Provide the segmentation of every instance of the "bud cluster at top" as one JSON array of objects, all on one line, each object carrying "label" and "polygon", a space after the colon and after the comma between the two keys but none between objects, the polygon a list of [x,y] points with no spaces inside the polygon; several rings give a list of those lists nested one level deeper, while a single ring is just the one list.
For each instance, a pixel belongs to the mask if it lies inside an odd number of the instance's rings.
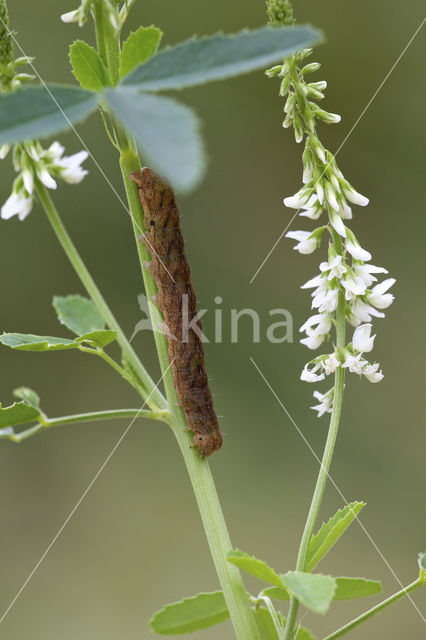
[{"label": "bud cluster at top", "polygon": [[[301,287],[312,290],[312,308],[316,313],[309,318],[299,330],[307,335],[300,341],[311,349],[317,349],[330,338],[331,328],[335,326],[339,300],[344,301],[343,307],[346,321],[355,328],[351,342],[344,347],[334,348],[333,352],[316,357],[306,365],[301,375],[302,380],[317,383],[341,367],[365,377],[373,383],[384,378],[378,363],[370,363],[364,355],[372,350],[375,337],[371,335],[371,318],[385,317],[382,311],[391,304],[395,297],[387,291],[396,282],[392,277],[377,283],[376,274],[387,274],[386,269],[370,264],[371,254],[361,247],[355,235],[346,225],[352,217],[352,205],[367,206],[368,199],[356,191],[339,169],[335,156],[322,145],[317,133],[317,122],[338,123],[341,117],[322,108],[316,103],[324,98],[325,81],[309,82],[309,76],[320,68],[320,63],[306,61],[313,51],[306,49],[285,59],[284,63],[274,66],[266,72],[268,76],[280,79],[280,95],[285,98],[283,127],[293,127],[297,144],[304,142],[302,186],[293,196],[283,199],[286,206],[297,210],[300,216],[314,220],[323,219],[323,224],[313,230],[289,231],[286,236],[296,241],[295,249],[303,254],[313,253],[320,245],[325,231],[329,237],[328,259],[319,265],[320,273]],[[314,408],[320,416],[333,410],[333,388],[324,393],[315,392],[314,396],[319,402]]]}]

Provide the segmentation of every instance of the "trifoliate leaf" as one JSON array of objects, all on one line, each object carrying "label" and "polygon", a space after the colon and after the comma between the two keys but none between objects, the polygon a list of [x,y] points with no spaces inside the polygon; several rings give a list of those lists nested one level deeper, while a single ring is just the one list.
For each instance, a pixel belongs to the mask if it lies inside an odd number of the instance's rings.
[{"label": "trifoliate leaf", "polygon": [[229,618],[229,614],[222,591],[209,593],[201,593],[193,597],[187,598],[181,601],[167,605],[154,615],[150,622],[151,627],[155,633],[165,635],[177,635],[196,631],[207,628],[224,621]]},{"label": "trifoliate leaf", "polygon": [[69,55],[72,67],[73,73],[83,89],[101,92],[105,86],[111,85],[111,83],[108,72],[102,60],[96,50],[85,42],[78,39],[71,45]]},{"label": "trifoliate leaf", "polygon": [[79,345],[75,341],[67,339],[47,336],[39,336],[31,334],[11,333],[3,333],[0,337],[0,342],[6,346],[14,349],[26,351],[37,351],[41,352],[46,351],[52,351],[77,348]]},{"label": "trifoliate leaf", "polygon": [[266,582],[280,587],[284,587],[283,583],[280,577],[267,563],[239,550],[228,552],[227,560],[241,569],[254,576]]},{"label": "trifoliate leaf", "polygon": [[147,61],[153,55],[157,52],[163,34],[160,29],[152,25],[148,27],[139,27],[136,32],[131,32],[127,39],[123,44],[120,56],[120,77],[122,78],[128,74],[138,65]]},{"label": "trifoliate leaf", "polygon": [[53,299],[53,305],[57,313],[59,321],[74,333],[81,336],[90,332],[102,330],[105,328],[105,322],[94,304],[91,300],[77,294],[64,297],[56,295]]},{"label": "trifoliate leaf", "polygon": [[329,521],[323,524],[317,534],[312,536],[309,545],[306,566],[306,571],[310,572],[320,561],[353,521],[357,515],[366,504],[363,502],[353,502],[337,512]]}]

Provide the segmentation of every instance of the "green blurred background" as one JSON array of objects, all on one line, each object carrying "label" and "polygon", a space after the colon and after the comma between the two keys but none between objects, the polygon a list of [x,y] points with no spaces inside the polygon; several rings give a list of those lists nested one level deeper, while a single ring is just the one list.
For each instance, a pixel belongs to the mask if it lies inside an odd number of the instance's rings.
[{"label": "green blurred background", "polygon": [[[278,95],[278,82],[257,74],[184,92],[177,97],[196,108],[202,119],[210,159],[208,177],[193,195],[180,199],[186,243],[200,306],[211,309],[203,321],[207,335],[212,335],[214,297],[223,297],[225,343],[206,345],[209,372],[226,444],[210,461],[234,544],[265,559],[281,572],[294,567],[297,547],[318,468],[314,457],[248,359],[252,355],[317,454],[321,454],[328,423],[310,411],[313,387],[299,382],[299,372],[311,353],[297,343],[297,330],[309,313],[309,297],[298,286],[315,274],[322,255],[301,256],[292,250],[293,242],[282,240],[252,285],[250,279],[286,225],[291,213],[282,206],[282,198],[295,192],[301,184],[301,149],[281,126],[283,104]],[[420,32],[339,154],[341,167],[354,186],[372,199],[369,208],[356,210],[353,228],[364,246],[373,251],[375,264],[386,266],[397,279],[395,303],[375,326],[378,334],[374,354],[384,368],[385,381],[375,386],[350,375],[332,477],[348,500],[363,499],[369,502],[361,517],[371,539],[356,523],[320,567],[325,572],[382,579],[386,595],[400,587],[383,559],[405,585],[417,575],[416,553],[425,547],[424,450],[423,316],[424,204],[424,71],[425,33]],[[135,424],[1,625],[2,637],[13,640],[150,638],[148,617],[163,604],[218,585],[188,481],[174,438],[164,425],[142,422]],[[0,503],[1,611],[9,604],[127,426],[127,421],[65,427],[18,444],[0,442]],[[344,116],[341,125],[321,128],[324,143],[335,151],[422,20],[425,5],[419,0],[376,2],[306,1],[296,3],[297,18],[324,29],[328,41],[314,53],[323,66],[315,78],[329,81],[325,107]],[[78,247],[129,336],[140,317],[137,300],[142,287],[127,214],[90,160],[90,176],[78,187],[64,186],[53,196]],[[38,206],[24,223],[1,221],[1,330],[62,334],[50,305],[53,294],[84,293],[46,222]],[[5,406],[13,401],[12,390],[23,383],[38,390],[48,415],[138,405],[138,397],[101,363],[77,353],[27,354],[1,349],[0,397]],[[265,22],[264,1],[145,0],[136,3],[128,27],[154,23],[165,30],[164,43],[174,43],[191,35],[259,26]],[[59,14],[76,7],[76,0],[15,1],[10,4],[11,21],[25,52],[36,56],[36,66],[44,80],[73,82],[67,58],[68,45],[77,37],[93,38],[90,29],[61,24]],[[279,345],[253,343],[248,320],[242,321],[239,344],[230,344],[229,309],[256,308],[265,329],[269,309],[284,307],[294,313],[295,343]],[[408,599],[350,635],[363,640],[425,637],[422,619]],[[123,193],[116,158],[95,115],[78,130],[116,189]],[[302,623],[322,636],[378,599],[334,604],[330,618],[306,615]],[[158,373],[151,335],[138,334],[134,344],[155,378]],[[320,514],[326,518],[342,505],[342,500],[330,484]],[[9,194],[12,172],[9,159],[1,163],[1,203]],[[227,623],[196,637],[232,639],[232,627]],[[61,135],[69,153],[81,148],[74,134]],[[424,592],[412,597],[424,612]],[[310,228],[306,222],[292,228]]]}]

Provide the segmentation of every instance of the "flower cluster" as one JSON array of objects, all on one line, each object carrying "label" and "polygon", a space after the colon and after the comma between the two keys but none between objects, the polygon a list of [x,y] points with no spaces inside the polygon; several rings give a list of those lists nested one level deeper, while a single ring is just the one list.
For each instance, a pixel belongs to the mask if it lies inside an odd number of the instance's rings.
[{"label": "flower cluster", "polygon": [[13,32],[10,30],[7,6],[4,0],[0,0],[0,91],[5,92],[12,91],[18,88],[24,82],[34,79],[35,76],[25,73],[17,73],[16,68],[32,62],[32,58],[22,57],[15,59],[13,48]]},{"label": "flower cluster", "polygon": [[[116,30],[120,30],[126,19],[131,8],[135,1],[136,0],[124,0],[120,8],[120,2],[116,0],[103,0],[103,8],[105,11],[111,24]],[[65,13],[61,15],[61,20],[66,23],[76,22],[81,27],[86,23],[91,13],[92,7],[96,0],[81,0],[80,6],[76,9]]]},{"label": "flower cluster", "polygon": [[[13,162],[15,170],[18,174],[13,184],[12,193],[1,208],[1,215],[2,219],[8,219],[17,214],[20,220],[24,220],[31,211],[33,204],[36,180],[40,181],[44,186],[50,189],[56,189],[57,185],[55,178],[59,178],[70,184],[75,184],[80,182],[88,172],[80,166],[88,156],[87,151],[81,151],[70,156],[63,156],[64,148],[59,142],[53,142],[48,149],[43,149],[39,142],[27,142],[13,145]],[[10,149],[10,145],[2,145],[0,149],[0,159],[5,158]]]},{"label": "flower cluster", "polygon": [[[289,231],[285,236],[296,241],[295,249],[302,254],[312,253],[320,246],[325,230],[329,236],[328,259],[319,265],[319,274],[304,284],[301,288],[312,289],[312,308],[316,313],[309,318],[299,330],[307,335],[300,341],[311,349],[316,349],[330,338],[331,327],[347,322],[355,328],[351,344],[337,346],[332,353],[319,356],[310,361],[302,371],[301,379],[308,382],[317,382],[334,373],[340,367],[362,376],[372,382],[379,382],[383,377],[378,363],[371,363],[363,356],[372,350],[375,336],[371,336],[372,317],[384,317],[383,311],[393,302],[394,296],[388,291],[396,280],[390,277],[377,284],[377,274],[387,274],[386,269],[370,264],[371,254],[361,246],[354,234],[345,224],[352,218],[352,205],[367,206],[368,199],[356,191],[342,174],[333,155],[320,143],[316,128],[317,121],[336,123],[340,121],[340,116],[320,108],[315,102],[323,99],[326,82],[307,82],[306,78],[321,67],[317,62],[305,64],[306,59],[313,51],[306,49],[286,59],[284,63],[267,70],[267,76],[281,78],[280,95],[286,97],[284,127],[293,127],[297,143],[305,141],[303,155],[303,185],[293,196],[283,199],[286,206],[297,210],[300,216],[316,221],[324,214],[324,224],[311,231]],[[330,389],[327,393],[314,392],[314,396],[320,403],[313,407],[319,416],[332,411],[334,391]]]}]

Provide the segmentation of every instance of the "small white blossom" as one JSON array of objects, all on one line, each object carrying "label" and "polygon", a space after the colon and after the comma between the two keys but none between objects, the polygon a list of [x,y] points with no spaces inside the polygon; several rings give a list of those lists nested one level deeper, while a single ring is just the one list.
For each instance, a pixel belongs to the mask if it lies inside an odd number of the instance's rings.
[{"label": "small white blossom", "polygon": [[362,355],[360,354],[354,355],[346,353],[344,362],[342,366],[344,368],[348,368],[350,372],[358,374],[362,374],[362,370],[366,363],[368,364],[366,360],[362,359]]},{"label": "small white blossom", "polygon": [[325,183],[325,192],[327,200],[330,205],[334,211],[339,212],[340,208],[340,206],[338,202],[336,197],[336,193],[331,184],[327,181]]},{"label": "small white blossom", "polygon": [[332,211],[331,213],[330,211],[330,217],[331,223],[333,227],[337,232],[340,235],[345,238],[346,238],[346,229],[341,217],[336,211]]},{"label": "small white blossom", "polygon": [[81,10],[78,9],[71,11],[65,13],[61,15],[61,20],[65,23],[79,22],[80,18],[80,11]]},{"label": "small white blossom", "polygon": [[307,382],[317,382],[325,379],[324,373],[319,374],[315,373],[320,369],[320,364],[316,363],[312,369],[309,369],[309,363],[305,365],[305,366],[301,374],[300,379]]},{"label": "small white blossom", "polygon": [[310,232],[306,231],[291,231],[286,234],[285,238],[286,237],[299,241],[294,247],[295,250],[302,254],[309,254],[313,252],[317,248],[318,244],[317,238]]},{"label": "small white blossom", "polygon": [[1,217],[6,220],[9,219],[15,215],[18,215],[19,220],[23,221],[31,211],[33,202],[33,198],[27,196],[22,193],[12,192],[12,193],[4,204],[1,209]]},{"label": "small white blossom", "polygon": [[355,263],[352,268],[353,271],[356,277],[361,278],[367,288],[374,282],[377,281],[377,278],[370,274],[377,273],[389,273],[386,269],[369,264],[363,264]]},{"label": "small white blossom", "polygon": [[4,144],[0,146],[0,159],[4,159],[7,155],[11,147],[8,144]]},{"label": "small white blossom", "polygon": [[300,332],[305,332],[309,335],[319,335],[326,334],[330,331],[332,324],[332,320],[329,314],[317,314],[310,317],[300,328]]},{"label": "small white blossom", "polygon": [[318,417],[320,417],[326,413],[331,413],[333,404],[333,389],[330,390],[323,394],[318,391],[314,391],[313,395],[315,399],[319,401],[319,404],[310,408],[318,412]]},{"label": "small white blossom", "polygon": [[370,364],[364,367],[363,372],[363,374],[370,382],[375,383],[380,382],[383,378],[384,376],[381,370],[379,372],[378,370],[380,365],[377,363],[373,365]]},{"label": "small white blossom", "polygon": [[311,334],[313,335],[308,335],[307,337],[300,340],[300,343],[313,350],[317,349],[325,340],[327,336],[326,334]]},{"label": "small white blossom", "polygon": [[370,304],[379,309],[385,309],[391,305],[394,299],[393,295],[389,293],[384,293],[397,281],[393,278],[389,278],[378,284],[367,294],[367,300]]},{"label": "small white blossom", "polygon": [[356,191],[351,185],[345,181],[342,186],[342,190],[347,199],[354,204],[361,206],[365,206],[369,204],[369,199]]},{"label": "small white blossom", "polygon": [[365,352],[369,352],[373,349],[374,343],[375,335],[371,336],[372,324],[364,324],[357,327],[354,332],[352,342],[354,351],[363,353]]},{"label": "small white blossom", "polygon": [[59,175],[64,181],[70,184],[79,184],[88,173],[87,170],[82,169],[81,164],[86,160],[89,155],[87,151],[81,151],[68,157],[61,158],[56,161],[56,165],[59,169]]},{"label": "small white blossom", "polygon": [[338,255],[328,262],[322,262],[319,267],[321,272],[322,271],[325,275],[328,271],[327,279],[330,280],[336,278],[340,280],[347,271],[347,267],[342,263],[343,259],[342,255]]},{"label": "small white blossom", "polygon": [[367,304],[357,297],[353,302],[350,307],[350,315],[348,319],[351,324],[356,327],[363,323],[372,321],[372,317],[384,318],[385,314],[378,311],[373,307],[371,305]]},{"label": "small white blossom", "polygon": [[335,372],[336,370],[340,365],[341,364],[334,353],[331,353],[323,362],[323,368],[326,375],[329,375]]},{"label": "small white blossom", "polygon": [[318,308],[318,311],[321,313],[325,312],[330,313],[334,312],[337,308],[338,302],[338,289],[329,289],[326,291],[322,290],[315,294],[312,301],[312,308]]},{"label": "small white blossom", "polygon": [[[289,208],[300,209],[303,205],[307,204],[311,196],[312,189],[309,189],[307,185],[303,187],[291,197],[284,198],[283,202],[284,202],[285,206]],[[309,185],[312,183],[308,183]]]},{"label": "small white blossom", "polygon": [[347,278],[346,276],[342,279],[341,283],[345,290],[345,299],[349,301],[354,299],[358,296],[362,295],[366,292],[366,288],[364,283],[361,278],[354,279],[350,274]]},{"label": "small white blossom", "polygon": [[371,260],[371,254],[367,251],[362,248],[359,244],[354,242],[348,239],[345,244],[346,250],[350,253],[352,257],[358,260],[365,262]]}]

